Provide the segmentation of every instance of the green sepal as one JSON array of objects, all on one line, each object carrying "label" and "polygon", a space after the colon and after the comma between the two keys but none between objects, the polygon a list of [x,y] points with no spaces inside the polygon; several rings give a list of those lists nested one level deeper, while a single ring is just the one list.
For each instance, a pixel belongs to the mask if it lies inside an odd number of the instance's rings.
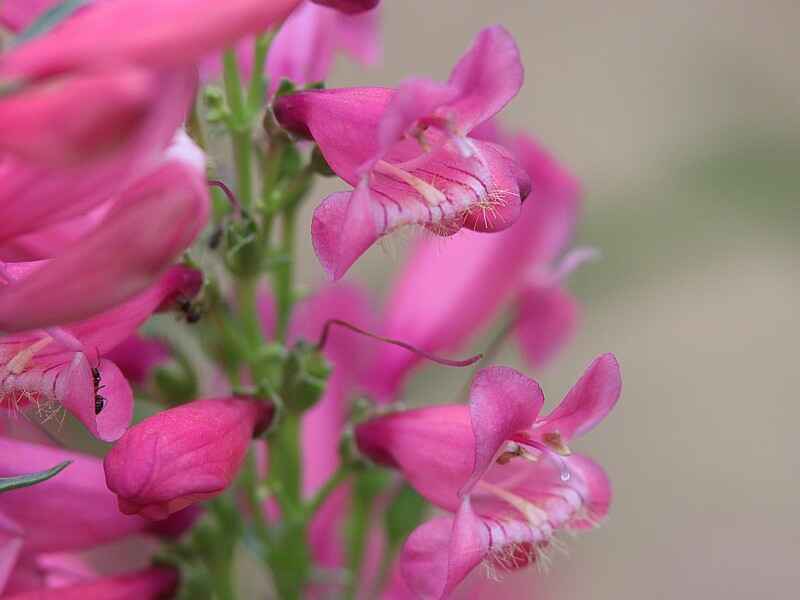
[{"label": "green sepal", "polygon": [[285,364],[283,374],[283,381],[281,389],[281,395],[285,402],[287,410],[298,415],[310,409],[318,402],[325,390],[331,371],[331,365],[324,356],[316,347],[301,341],[293,347]]}]

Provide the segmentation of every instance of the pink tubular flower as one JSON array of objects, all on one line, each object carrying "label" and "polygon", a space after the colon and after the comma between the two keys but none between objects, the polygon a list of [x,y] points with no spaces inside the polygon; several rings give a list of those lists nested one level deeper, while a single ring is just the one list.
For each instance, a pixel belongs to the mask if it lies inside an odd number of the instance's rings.
[{"label": "pink tubular flower", "polygon": [[108,543],[144,530],[149,525],[145,520],[120,514],[113,495],[106,489],[100,459],[39,444],[24,442],[0,435],[0,477],[7,477],[48,469],[65,460],[71,460],[72,464],[57,476],[37,485],[0,494],[0,594],[19,559],[47,553],[84,550],[100,544]]},{"label": "pink tubular flower", "polygon": [[[458,349],[484,328],[504,305],[511,301],[514,332],[519,336],[525,356],[536,366],[551,356],[569,337],[575,326],[577,309],[574,300],[559,287],[565,273],[551,273],[548,265],[564,250],[571,238],[578,210],[579,186],[573,177],[543,148],[525,136],[510,138],[485,125],[475,135],[501,144],[511,149],[531,179],[532,191],[516,223],[505,231],[489,235],[464,230],[443,241],[423,239],[416,245],[389,294],[384,313],[383,333],[390,337],[400,337],[429,352]],[[400,389],[410,369],[418,363],[418,357],[391,346],[383,346],[378,351],[371,388],[381,401],[391,400]],[[418,292],[424,288],[430,292],[422,296]]]},{"label": "pink tubular flower", "polygon": [[420,526],[409,538],[403,551],[402,568],[407,585],[423,598],[446,598],[473,568],[484,562],[491,568],[512,569],[531,563],[553,542],[557,530],[590,528],[607,513],[611,495],[609,482],[600,467],[587,458],[571,453],[566,443],[588,431],[606,416],[619,398],[621,386],[618,364],[611,353],[597,357],[557,408],[544,418],[537,418],[544,399],[537,383],[511,368],[491,367],[478,373],[471,389],[469,408],[460,405],[432,407],[380,417],[358,426],[355,434],[360,449],[374,460],[400,469],[412,485],[433,504],[457,514],[453,517],[440,517]]},{"label": "pink tubular flower", "polygon": [[[127,187],[135,179],[150,171],[175,135],[175,131],[183,120],[194,92],[196,77],[190,69],[175,72],[161,73],[155,78],[154,87],[158,91],[145,116],[136,120],[135,131],[129,129],[125,143],[107,156],[98,156],[90,163],[78,168],[63,168],[25,160],[11,152],[0,152],[0,203],[2,214],[0,221],[0,245],[7,244],[17,236],[43,230],[58,223],[83,216]],[[29,138],[5,141],[20,149],[32,143]],[[4,102],[13,102],[15,95],[0,97],[0,113],[4,112]],[[82,110],[77,106],[61,117],[68,122],[70,113]],[[53,102],[60,102],[59,98],[54,95]],[[37,140],[43,134],[37,131]]]},{"label": "pink tubular flower", "polygon": [[6,0],[0,4],[0,24],[15,32],[18,32],[28,27],[47,10],[59,3],[59,0]]},{"label": "pink tubular flower", "polygon": [[[192,241],[205,224],[209,208],[209,198],[201,165],[168,152],[163,163],[149,174],[133,184],[116,200],[106,216],[94,229],[55,258],[25,267],[25,277],[5,277],[7,285],[0,287],[0,331],[15,332],[72,322],[98,313],[126,300],[149,286]],[[13,266],[7,263],[6,270]]]},{"label": "pink tubular flower", "polygon": [[[230,0],[224,3],[210,1],[198,2],[191,0],[115,0],[111,2],[98,2],[75,15],[47,34],[21,45],[0,57],[0,79],[35,80],[67,72],[94,70],[109,65],[131,64],[154,69],[167,69],[192,65],[211,52],[228,46],[246,35],[257,33],[284,19],[300,0]],[[184,27],[187,22],[193,23],[191,28]]]},{"label": "pink tubular flower", "polygon": [[108,600],[157,600],[169,597],[175,592],[178,584],[178,574],[174,569],[158,567],[138,572],[101,578],[63,587],[38,589],[8,596],[6,600],[85,600],[93,598]]},{"label": "pink tubular flower", "polygon": [[112,441],[120,437],[132,418],[133,396],[128,382],[114,363],[102,357],[132,334],[154,311],[166,307],[178,297],[190,297],[197,293],[201,280],[200,272],[183,267],[173,267],[154,285],[136,297],[112,310],[67,327],[0,337],[0,406],[12,410],[34,407],[42,418],[50,418],[61,406],[70,411],[96,436],[106,441]]},{"label": "pink tubular flower", "polygon": [[252,437],[268,426],[273,414],[272,405],[254,399],[233,397],[199,400],[157,413],[128,430],[103,460],[109,490],[117,494],[120,510],[126,514],[137,514],[158,521],[192,504],[218,495],[231,484],[243,460]]},{"label": "pink tubular flower", "polygon": [[324,6],[334,8],[342,12],[352,14],[368,11],[374,8],[379,4],[380,0],[311,0],[315,3]]},{"label": "pink tubular flower", "polygon": [[156,104],[158,77],[143,70],[129,68],[111,72],[92,73],[84,76],[54,78],[41,85],[32,86],[0,101],[0,130],[4,131],[0,144],[0,152],[9,152],[22,159],[60,167],[71,166],[93,161],[119,151],[141,130],[141,126],[148,118],[150,107]]},{"label": "pink tubular flower", "polygon": [[503,28],[497,27],[482,30],[470,50],[459,61],[445,85],[422,78],[406,81],[399,89],[361,88],[305,91],[279,98],[273,109],[280,123],[292,132],[313,138],[334,171],[356,189],[352,192],[340,192],[327,197],[315,211],[312,227],[313,248],[325,269],[334,280],[340,278],[360,255],[382,236],[403,225],[420,224],[440,235],[449,235],[464,227],[479,231],[498,231],[512,224],[519,214],[521,202],[529,191],[529,179],[504,147],[467,137],[470,131],[502,109],[516,94],[522,84],[523,72],[515,42]]}]

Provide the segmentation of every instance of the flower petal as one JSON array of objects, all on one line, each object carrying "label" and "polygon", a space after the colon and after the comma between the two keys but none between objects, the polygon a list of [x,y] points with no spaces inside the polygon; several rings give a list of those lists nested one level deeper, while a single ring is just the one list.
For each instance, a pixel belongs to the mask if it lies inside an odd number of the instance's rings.
[{"label": "flower petal", "polygon": [[0,221],[0,241],[6,243],[15,236],[35,231],[62,221],[80,216],[106,202],[128,186],[133,179],[146,173],[173,137],[177,128],[185,117],[190,100],[195,95],[196,73],[190,69],[160,73],[157,83],[159,91],[137,134],[132,135],[124,148],[103,160],[98,160],[79,168],[54,168],[21,160],[9,155],[0,155],[0,204],[3,208],[3,217]]},{"label": "flower petal", "polygon": [[316,255],[329,277],[334,280],[340,279],[350,267],[380,236],[375,217],[376,207],[372,202],[368,186],[363,182],[352,192],[338,192],[327,197],[315,210],[312,223],[312,241]]},{"label": "flower petal", "polygon": [[0,143],[0,149],[22,159],[58,167],[73,167],[99,159],[108,160],[109,155],[125,150],[130,140],[137,134],[148,117],[150,108],[156,102],[158,78],[142,69],[128,68],[119,70],[58,78],[27,88],[0,101],[0,127],[4,131]]},{"label": "flower petal", "polygon": [[[287,79],[299,86],[323,81],[327,78],[337,51],[343,49],[364,65],[374,64],[380,56],[379,11],[356,15],[343,14],[304,1],[286,20],[278,32],[270,47],[266,65],[266,70],[270,84],[270,94],[274,93],[283,79]],[[247,56],[251,64],[252,50]]]},{"label": "flower petal", "polygon": [[0,331],[13,332],[72,322],[103,311],[144,290],[194,238],[206,221],[208,210],[207,189],[194,170],[177,162],[169,162],[128,190],[101,224],[77,244],[32,273],[29,277],[0,289]]},{"label": "flower petal", "polygon": [[489,530],[472,510],[469,499],[465,497],[455,518],[439,517],[428,522],[419,527],[410,535],[403,548],[400,567],[407,586],[423,600],[439,600],[448,597],[472,570],[483,561],[490,549]]},{"label": "flower petal", "polygon": [[3,514],[1,507],[0,509],[0,595],[2,593],[7,581],[15,567],[20,554],[24,538],[24,533],[18,524],[11,518]]},{"label": "flower petal", "polygon": [[503,27],[495,26],[481,30],[471,47],[454,68],[449,79],[450,84],[461,90],[462,96],[448,107],[455,119],[459,130],[464,134],[468,133],[476,126],[496,114],[517,94],[523,83],[524,73],[517,46],[512,36]]},{"label": "flower petal", "polygon": [[380,0],[312,0],[314,3],[336,9],[345,13],[352,14],[371,10],[379,4]]},{"label": "flower petal", "polygon": [[515,330],[523,357],[534,367],[539,367],[552,358],[571,338],[577,326],[578,314],[578,305],[573,297],[559,287],[550,287],[530,286],[521,293],[517,302],[518,310]]},{"label": "flower petal", "polygon": [[25,552],[32,554],[80,550],[111,542],[145,529],[149,523],[141,519],[120,514],[113,494],[107,490],[100,459],[60,448],[16,440],[0,435],[0,477],[11,476],[47,469],[64,460],[71,460],[72,464],[57,476],[37,485],[0,495],[0,512],[15,521],[25,532]]},{"label": "flower petal", "polygon": [[178,572],[171,568],[154,567],[143,571],[100,578],[63,587],[51,588],[42,588],[8,596],[5,600],[84,600],[88,598],[99,598],[119,600],[156,600],[163,598],[170,597],[176,589],[178,584]]},{"label": "flower petal", "polygon": [[545,401],[540,387],[535,381],[508,367],[493,366],[479,371],[472,384],[470,395],[470,418],[475,439],[474,467],[470,477],[461,490],[461,494],[468,493],[491,466],[497,454],[514,434],[531,427]]},{"label": "flower petal", "polygon": [[[130,386],[124,376],[114,363],[104,359],[100,360],[95,368],[100,372],[103,388],[95,393],[92,370],[88,360],[83,353],[76,354],[64,375],[57,380],[57,394],[61,399],[61,404],[81,421],[93,435],[104,441],[114,441],[120,438],[130,424],[133,413],[133,393]],[[97,395],[103,400],[98,400]]]},{"label": "flower petal", "polygon": [[387,88],[343,88],[327,90],[311,90],[283,96],[275,102],[274,111],[277,119],[282,126],[295,134],[314,139],[328,163],[337,175],[355,187],[358,183],[360,167],[378,155],[380,149],[377,133],[382,116],[395,91]]},{"label": "flower petal", "polygon": [[[184,0],[163,0],[143,6],[141,0],[116,0],[112,2],[99,2],[71,18],[49,33],[20,46],[0,58],[0,74],[37,78],[73,70],[90,70],[100,65],[134,64],[159,69],[194,64],[212,51],[224,48],[240,38],[266,30],[270,25],[281,21],[299,4],[299,0],[229,0],[224,3],[212,2],[197,3]],[[187,22],[193,23],[191,28],[184,27]]]},{"label": "flower petal", "polygon": [[378,134],[380,146],[379,155],[383,154],[395,143],[401,140],[409,129],[420,119],[432,114],[437,108],[452,101],[458,93],[458,88],[425,78],[414,77],[407,80],[401,84],[389,103],[381,119]]},{"label": "flower petal", "polygon": [[371,419],[357,426],[355,432],[356,443],[363,454],[379,464],[399,469],[412,486],[424,497],[432,503],[446,510],[455,512],[459,505],[458,492],[468,478],[473,467],[474,437],[470,427],[468,407],[461,405],[446,405],[399,412]]},{"label": "flower petal", "polygon": [[620,396],[622,383],[619,365],[614,355],[610,353],[599,356],[593,361],[582,376],[567,394],[563,400],[554,410],[535,425],[534,433],[538,436],[551,432],[557,432],[566,441],[574,437],[582,435],[590,430],[609,414]]}]

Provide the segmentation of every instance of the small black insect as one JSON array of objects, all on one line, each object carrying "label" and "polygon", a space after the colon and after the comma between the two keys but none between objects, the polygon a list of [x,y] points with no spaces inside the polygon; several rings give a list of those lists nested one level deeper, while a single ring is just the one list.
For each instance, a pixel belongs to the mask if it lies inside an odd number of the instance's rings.
[{"label": "small black insect", "polygon": [[99,385],[101,380],[101,376],[98,368],[94,367],[90,370],[92,371],[92,375],[95,388],[97,389]]},{"label": "small black insect", "polygon": [[99,415],[104,408],[106,404],[106,399],[102,396],[96,393],[95,398],[95,405],[94,407],[95,415]]},{"label": "small black insect", "polygon": [[182,298],[177,301],[177,305],[179,309],[184,315],[187,322],[191,324],[196,323],[201,319],[201,313],[198,307],[188,299]]}]

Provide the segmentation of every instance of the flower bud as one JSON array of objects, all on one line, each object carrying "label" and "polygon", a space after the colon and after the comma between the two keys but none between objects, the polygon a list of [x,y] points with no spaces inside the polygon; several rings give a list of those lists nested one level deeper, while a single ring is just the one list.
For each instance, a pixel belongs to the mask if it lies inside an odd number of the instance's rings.
[{"label": "flower bud", "polygon": [[232,397],[199,400],[164,411],[150,417],[128,430],[105,458],[104,464],[108,488],[117,494],[120,511],[126,514],[139,514],[147,518],[158,520],[197,502],[216,496],[231,484],[244,458],[251,438],[267,426],[273,415],[273,405],[249,398]]}]

